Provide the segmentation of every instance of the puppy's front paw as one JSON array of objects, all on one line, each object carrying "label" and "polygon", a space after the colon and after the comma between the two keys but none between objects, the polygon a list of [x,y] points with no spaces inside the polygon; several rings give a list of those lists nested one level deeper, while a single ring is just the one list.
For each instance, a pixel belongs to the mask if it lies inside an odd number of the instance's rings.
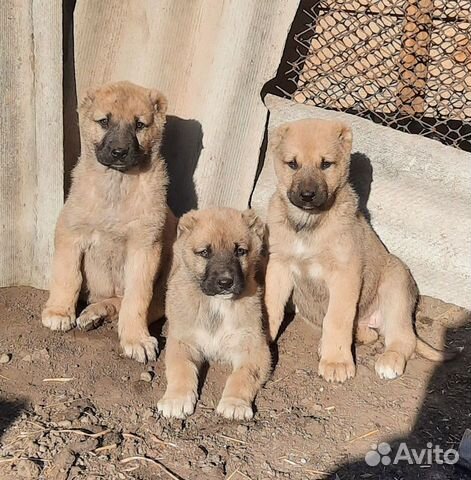
[{"label": "puppy's front paw", "polygon": [[189,392],[188,394],[175,396],[171,395],[166,395],[158,402],[157,406],[160,413],[167,418],[178,418],[183,419],[194,412],[196,401],[196,394],[193,392]]},{"label": "puppy's front paw", "polygon": [[229,419],[238,420],[251,420],[254,415],[251,405],[247,402],[245,400],[234,397],[222,397],[217,407],[217,413]]},{"label": "puppy's front paw", "polygon": [[379,377],[383,379],[393,379],[403,374],[405,368],[406,362],[404,355],[393,351],[387,351],[380,355],[376,362],[375,367],[376,372]]},{"label": "puppy's front paw", "polygon": [[141,335],[121,335],[121,346],[125,355],[126,356],[144,364],[149,361],[156,361],[158,352],[159,352],[157,339],[147,334],[142,333]]},{"label": "puppy's front paw", "polygon": [[67,331],[75,327],[76,323],[75,313],[70,313],[70,310],[66,309],[62,309],[50,307],[46,307],[42,312],[42,324],[46,327],[50,329],[56,331]]},{"label": "puppy's front paw", "polygon": [[331,359],[321,358],[318,371],[320,376],[329,382],[337,382],[342,383],[346,381],[346,380],[355,376],[355,365],[352,358],[341,361],[335,358]]}]

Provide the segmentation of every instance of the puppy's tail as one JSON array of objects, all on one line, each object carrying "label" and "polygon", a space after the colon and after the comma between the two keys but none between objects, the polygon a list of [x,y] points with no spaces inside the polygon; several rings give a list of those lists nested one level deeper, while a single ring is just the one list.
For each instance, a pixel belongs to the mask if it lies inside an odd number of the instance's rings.
[{"label": "puppy's tail", "polygon": [[421,339],[417,337],[416,353],[429,360],[436,362],[442,362],[451,360],[455,358],[462,350],[444,351],[436,349]]}]

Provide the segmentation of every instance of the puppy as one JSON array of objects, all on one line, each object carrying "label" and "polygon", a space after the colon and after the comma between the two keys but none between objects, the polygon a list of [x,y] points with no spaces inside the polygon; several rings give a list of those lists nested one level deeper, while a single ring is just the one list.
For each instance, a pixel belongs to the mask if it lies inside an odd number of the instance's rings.
[{"label": "puppy", "polygon": [[[79,108],[82,154],[73,172],[73,180],[70,192],[57,223],[55,235],[55,249],[49,298],[42,314],[42,324],[53,330],[67,331],[75,326],[85,330],[95,327],[104,319],[119,317],[118,332],[125,355],[141,362],[156,359],[157,340],[149,335],[148,321],[155,319],[164,312],[164,288],[171,252],[171,242],[176,230],[176,221],[166,205],[167,181],[166,165],[159,151],[166,117],[167,101],[162,93],[125,82],[118,82],[88,91]],[[76,304],[80,293],[89,304],[76,320]]]},{"label": "puppy", "polygon": [[216,360],[229,363],[233,370],[226,383],[217,411],[226,418],[243,420],[253,418],[252,403],[258,390],[267,378],[270,368],[270,354],[262,323],[261,289],[256,280],[256,272],[259,263],[265,226],[250,209],[242,213],[234,209],[222,208],[188,212],[181,218],[178,227],[178,237],[174,246],[174,260],[168,286],[166,314],[169,322],[169,328],[165,355],[166,365],[167,389],[164,396],[158,403],[158,409],[166,417],[182,418],[193,413],[197,399],[198,371],[204,360]]},{"label": "puppy", "polygon": [[303,316],[322,321],[322,336],[319,348],[319,374],[329,381],[343,382],[355,374],[352,346],[354,328],[358,341],[368,342],[377,339],[376,329],[385,337],[385,351],[377,360],[375,368],[378,375],[383,378],[391,379],[403,374],[407,361],[415,351],[432,360],[444,360],[450,356],[432,348],[416,337],[413,326],[413,318],[419,292],[407,267],[396,257],[388,252],[358,209],[358,199],[348,181],[352,136],[351,128],[339,122],[306,119],[282,125],[272,133],[269,145],[278,180],[277,189],[270,201],[268,217],[269,239],[269,257],[266,279],[266,302],[271,339],[275,339],[283,318],[284,308],[292,292]]}]

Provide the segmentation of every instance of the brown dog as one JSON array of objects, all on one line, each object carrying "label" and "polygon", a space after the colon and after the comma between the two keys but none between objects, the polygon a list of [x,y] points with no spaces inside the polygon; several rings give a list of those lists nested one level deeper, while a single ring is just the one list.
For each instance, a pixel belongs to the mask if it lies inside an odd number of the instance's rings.
[{"label": "brown dog", "polygon": [[[82,155],[73,173],[73,181],[69,195],[58,220],[55,237],[55,251],[49,299],[42,313],[42,324],[53,330],[69,330],[76,325],[84,330],[92,328],[105,318],[119,317],[118,330],[122,348],[127,356],[142,362],[156,359],[157,340],[149,335],[148,320],[154,320],[163,314],[164,285],[175,227],[175,221],[166,204],[167,180],[166,166],[159,152],[166,116],[167,100],[159,91],[146,89],[127,82],[118,82],[88,92],[79,107]],[[75,310],[80,292],[90,304],[76,320]]]},{"label": "brown dog", "polygon": [[266,336],[262,327],[261,289],[256,280],[256,272],[260,261],[264,224],[249,210],[242,212],[228,208],[189,212],[182,217],[178,226],[178,237],[174,247],[174,260],[168,286],[166,314],[169,322],[169,329],[166,350],[166,366],[167,390],[157,406],[164,416],[181,418],[193,413],[197,399],[198,371],[204,360],[217,360],[229,363],[234,370],[228,379],[217,409],[218,413],[228,418],[239,419],[249,419],[253,417],[252,403],[257,392],[266,379],[270,369],[270,357]]},{"label": "brown dog", "polygon": [[294,289],[294,300],[311,320],[323,320],[323,329],[319,352],[319,374],[329,381],[342,382],[355,375],[355,366],[352,354],[353,333],[355,328],[357,341],[367,342],[377,339],[376,329],[385,337],[385,351],[377,360],[375,370],[380,377],[391,379],[403,374],[406,362],[415,351],[432,360],[444,360],[448,355],[432,348],[416,337],[413,327],[413,317],[418,295],[415,283],[408,269],[399,259],[388,252],[358,209],[357,196],[348,182],[352,135],[351,129],[342,123],[318,120],[302,120],[281,125],[271,135],[269,146],[278,179],[277,189],[270,202],[268,220],[270,252],[266,281],[266,303],[269,319],[271,339],[275,339],[283,318],[285,305]]}]

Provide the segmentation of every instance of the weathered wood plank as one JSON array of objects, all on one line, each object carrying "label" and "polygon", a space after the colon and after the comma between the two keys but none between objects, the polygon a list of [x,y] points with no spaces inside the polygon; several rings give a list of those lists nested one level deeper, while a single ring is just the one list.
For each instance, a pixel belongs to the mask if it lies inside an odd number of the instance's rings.
[{"label": "weathered wood plank", "polygon": [[46,279],[52,247],[52,234],[56,218],[63,198],[62,179],[62,109],[61,80],[62,20],[60,0],[5,0],[0,10],[0,30],[2,38],[2,47],[0,51],[0,90],[2,94],[0,107],[0,286],[23,284],[45,287]]}]

